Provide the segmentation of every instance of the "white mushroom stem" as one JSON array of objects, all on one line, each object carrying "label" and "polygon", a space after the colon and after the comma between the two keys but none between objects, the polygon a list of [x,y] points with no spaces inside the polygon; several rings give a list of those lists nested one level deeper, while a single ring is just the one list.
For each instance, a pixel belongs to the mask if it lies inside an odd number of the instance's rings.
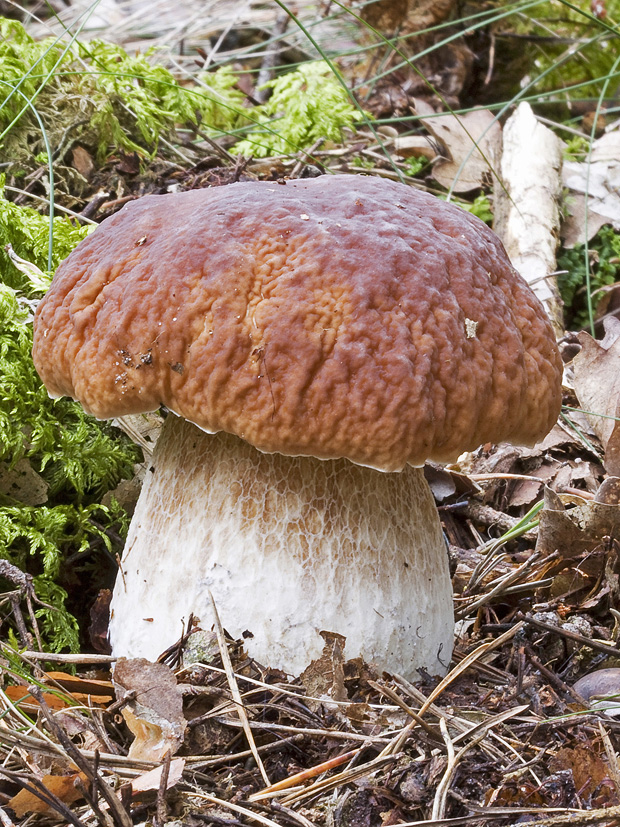
[{"label": "white mushroom stem", "polygon": [[346,657],[360,656],[382,668],[416,678],[418,666],[434,674],[445,674],[450,658],[453,638],[453,612],[447,553],[434,501],[421,469],[411,467],[400,473],[384,473],[340,460],[323,461],[312,458],[263,454],[233,435],[208,435],[189,423],[172,415],[166,420],[132,521],[113,597],[110,636],[114,655],[154,659],[179,638],[192,613],[205,629],[212,627],[211,590],[224,626],[233,637],[245,636],[248,654],[266,665],[297,675],[322,651],[321,629],[346,636]]}]

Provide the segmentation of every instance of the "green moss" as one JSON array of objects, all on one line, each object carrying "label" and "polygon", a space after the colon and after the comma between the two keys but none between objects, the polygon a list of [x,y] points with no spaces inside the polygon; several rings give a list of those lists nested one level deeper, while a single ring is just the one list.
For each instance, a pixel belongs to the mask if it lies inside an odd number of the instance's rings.
[{"label": "green moss", "polygon": [[[9,243],[17,254],[45,272],[48,264],[49,223],[47,218],[31,208],[18,206],[4,198],[4,177],[0,175],[0,281],[16,290],[24,291],[27,295],[33,291],[33,286],[28,277],[14,266],[5,249]],[[54,219],[54,242],[52,263],[54,269],[85,236],[91,231],[92,227],[77,226],[63,216]],[[46,273],[50,280],[53,273]]]},{"label": "green moss", "polygon": [[[182,86],[168,70],[151,62],[153,52],[130,56],[122,47],[97,40],[84,44],[77,41],[70,47],[51,38],[35,42],[18,22],[0,18],[0,131],[5,130],[24,108],[24,95],[36,107],[55,146],[66,142],[68,129],[72,143],[78,142],[92,149],[102,161],[111,151],[120,149],[150,156],[157,150],[161,136],[171,138],[178,125],[199,125],[208,130],[229,131],[244,123],[243,94],[233,88],[236,80],[229,68],[202,74],[202,85],[191,89]],[[4,138],[4,154],[13,160],[42,153],[40,130],[32,112],[28,108]]]},{"label": "green moss", "polygon": [[285,74],[263,86],[272,88],[272,94],[267,103],[252,110],[252,116],[263,126],[251,132],[233,147],[233,152],[247,156],[262,157],[283,154],[290,154],[313,145],[320,138],[337,142],[341,140],[343,127],[351,128],[360,117],[359,112],[352,103],[346,90],[334,75],[329,65],[322,61],[304,63],[298,70]]},{"label": "green moss", "polygon": [[[78,647],[76,620],[64,609],[66,594],[58,582],[66,555],[85,550],[94,539],[110,545],[105,529],[126,521],[120,509],[106,509],[98,502],[102,495],[133,473],[133,465],[139,458],[139,450],[119,431],[86,415],[79,405],[67,399],[51,400],[36,373],[31,357],[32,337],[32,312],[42,286],[32,284],[2,252],[0,256],[0,459],[8,469],[26,457],[32,469],[48,484],[48,501],[44,505],[32,506],[6,495],[0,495],[0,556],[34,575],[37,596],[55,608],[39,610],[45,642],[54,650]],[[29,209],[10,204],[0,197],[0,246],[10,242],[18,256],[44,268],[47,258],[47,239],[48,219]],[[87,232],[59,218],[54,225],[55,264],[65,257]]]},{"label": "green moss", "polygon": [[[565,307],[567,325],[568,329],[580,329],[589,326],[589,315],[586,288],[586,269],[585,244],[577,244],[574,248],[562,251],[557,260],[557,269],[567,271],[558,276],[558,284]],[[608,226],[603,226],[588,245],[590,278],[590,292],[592,296],[593,313],[596,319],[596,309],[603,297],[602,293],[595,294],[601,288],[620,281],[620,235]]]}]

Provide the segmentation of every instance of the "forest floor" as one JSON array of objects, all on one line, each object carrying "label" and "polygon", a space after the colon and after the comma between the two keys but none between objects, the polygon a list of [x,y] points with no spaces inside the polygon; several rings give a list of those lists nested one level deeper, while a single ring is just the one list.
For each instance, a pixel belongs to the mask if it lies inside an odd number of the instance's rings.
[{"label": "forest floor", "polygon": [[[106,654],[105,577],[91,615],[92,654],[44,654],[31,650],[5,654],[1,730],[0,819],[4,825],[43,823],[123,825],[140,824],[362,827],[432,825],[620,825],[620,732],[613,695],[620,694],[620,429],[615,428],[620,407],[617,301],[612,284],[603,285],[588,333],[575,321],[584,311],[582,286],[573,307],[563,307],[553,277],[543,284],[544,301],[565,329],[557,331],[567,365],[563,414],[549,435],[533,448],[485,445],[446,469],[429,463],[426,470],[450,547],[456,618],[455,648],[449,671],[442,680],[422,673],[415,683],[344,656],[341,639],[327,635],[323,656],[295,678],[246,658],[242,641],[226,641],[222,630],[191,633],[185,653],[179,645],[162,654],[159,664],[125,660],[111,675],[112,658]],[[261,98],[256,76],[274,77],[266,43],[273,43],[278,67],[317,58],[317,47],[339,53],[342,75],[357,92],[371,122],[343,130],[340,141],[316,140],[297,151],[252,158],[234,153],[235,138],[181,131],[148,156],[127,148],[100,156],[88,141],[68,141],[56,169],[55,210],[97,223],[140,196],[252,180],[281,180],[329,172],[377,175],[453,196],[489,222],[502,185],[502,132],[515,104],[493,123],[515,54],[501,51],[496,29],[447,28],[454,37],[437,51],[437,32],[425,36],[429,54],[412,69],[375,65],[358,21],[336,15],[332,2],[288,4],[310,30],[313,39],[275,3],[187,2],[182,7],[160,2],[101,2],[81,33],[82,41],[95,36],[121,44],[129,53],[155,46],[163,61],[183,81],[223,57],[239,73],[238,88],[252,102]],[[555,258],[557,235],[563,238],[562,256],[585,240],[585,219],[578,209],[580,174],[602,172],[603,188],[616,197],[588,203],[590,231],[620,222],[618,122],[596,102],[574,106],[568,128],[560,124],[558,104],[532,106],[541,127],[566,141],[579,138],[600,154],[566,159],[562,178],[562,144],[539,152],[549,172],[550,205],[544,219],[548,255]],[[45,158],[37,160],[18,178],[7,171],[7,195],[15,204],[37,206],[49,196]],[[455,3],[419,4],[398,24],[412,32],[451,23]],[[6,611],[32,642],[33,616],[29,582],[6,570],[15,585]],[[407,3],[386,2],[371,24],[384,31]],[[50,17],[25,25],[35,39],[48,35],[58,24]],[[124,428],[148,452],[153,435],[130,420]],[[58,4],[61,19],[76,20],[82,6]],[[116,490],[130,509],[140,482]],[[483,123],[462,120],[483,111]],[[545,279],[556,264],[547,257]]]}]

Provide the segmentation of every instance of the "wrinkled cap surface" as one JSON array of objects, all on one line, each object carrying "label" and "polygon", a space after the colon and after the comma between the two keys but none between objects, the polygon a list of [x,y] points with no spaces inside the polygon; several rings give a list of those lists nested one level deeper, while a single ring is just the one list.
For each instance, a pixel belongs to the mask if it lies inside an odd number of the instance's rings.
[{"label": "wrinkled cap surface", "polygon": [[139,199],[104,222],[62,263],[36,313],[33,355],[37,369],[52,396],[69,395],[100,419],[154,410],[162,404],[205,430],[235,433],[262,451],[327,458],[345,457],[356,463],[392,471],[430,459],[446,461],[485,442],[533,443],[550,429],[559,413],[562,367],[551,327],[540,303],[510,264],[499,240],[486,225],[459,208],[407,186],[374,178],[342,175],[278,183],[254,182]]}]

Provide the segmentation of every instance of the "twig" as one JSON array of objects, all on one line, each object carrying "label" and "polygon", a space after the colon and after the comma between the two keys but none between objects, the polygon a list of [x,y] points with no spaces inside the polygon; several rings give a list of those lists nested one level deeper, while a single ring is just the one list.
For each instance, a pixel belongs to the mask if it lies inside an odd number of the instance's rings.
[{"label": "twig", "polygon": [[[255,99],[261,104],[266,102],[272,91],[268,88],[260,88],[272,80],[275,75],[275,68],[278,60],[280,49],[276,46],[268,50],[263,59],[261,67],[258,76],[254,93]],[[272,29],[272,35],[271,39],[275,41],[283,35],[287,28],[290,21],[290,17],[285,11],[281,11],[277,16]]]},{"label": "twig", "polygon": [[[202,768],[214,767],[223,764],[234,763],[253,755],[250,749],[239,752],[230,754],[219,755],[207,757],[203,756],[189,756],[186,760],[186,766],[194,770],[199,770]],[[300,733],[256,748],[261,754],[265,754],[280,750],[285,746],[299,744],[305,740],[306,736]]]},{"label": "twig", "polygon": [[[384,743],[391,740],[395,734],[383,736],[370,737],[365,735],[353,732],[343,732],[339,730],[335,730],[312,728],[304,728],[267,722],[251,721],[249,725],[251,729],[286,732],[302,734],[306,736],[317,736],[348,741],[356,741],[374,743]],[[212,720],[227,726],[242,728],[242,723],[238,720],[221,716],[215,716]]]},{"label": "twig", "polygon": [[93,217],[98,211],[101,205],[107,201],[110,197],[110,192],[100,191],[95,194],[78,215],[83,219],[91,223]]},{"label": "twig", "polygon": [[237,804],[221,799],[203,792],[193,791],[192,796],[209,802],[217,806],[225,808],[244,816],[249,819],[257,822],[267,827],[280,827],[274,821]]},{"label": "twig", "polygon": [[302,800],[333,789],[344,784],[349,783],[359,778],[372,774],[388,763],[398,760],[400,754],[394,754],[385,756],[380,755],[363,765],[345,771],[329,778],[318,781],[306,788],[284,799],[284,803],[288,804]]},{"label": "twig", "polygon": [[[463,515],[486,527],[495,527],[503,532],[511,531],[521,522],[520,518],[516,518],[499,511],[474,499],[471,499],[465,502],[460,503],[458,513]],[[537,529],[527,531],[521,536],[527,539],[535,540],[537,533]],[[478,477],[468,477],[476,480]]]},{"label": "twig", "polygon": [[[206,133],[197,129],[196,134],[200,137],[219,155],[228,163],[234,164],[236,161],[235,157],[228,152],[225,148],[221,146],[212,138]],[[189,173],[193,172],[190,168]]]},{"label": "twig", "polygon": [[104,827],[114,827],[114,823],[109,813],[101,809],[98,802],[98,794],[97,790],[98,786],[94,778],[89,791],[88,786],[79,775],[75,780],[75,785],[92,810],[98,821]]},{"label": "twig", "polygon": [[74,664],[90,664],[97,663],[106,664],[115,662],[117,658],[113,656],[98,654],[58,654],[27,650],[16,653],[25,658],[33,660],[43,660],[51,662]]},{"label": "twig", "polygon": [[620,648],[605,644],[597,640],[588,638],[577,633],[572,632],[561,627],[558,627],[519,613],[515,617],[519,620],[521,624],[526,623],[537,627],[546,631],[552,632],[562,637],[567,638],[590,648],[616,657],[620,656]]},{"label": "twig", "polygon": [[467,737],[477,736],[478,732],[486,736],[491,729],[509,719],[522,714],[528,710],[530,704],[524,704],[517,707],[510,709],[491,717],[486,720],[472,726],[467,732],[463,732],[454,738],[454,743],[456,744]]},{"label": "twig", "polygon": [[30,781],[26,781],[20,773],[11,771],[4,767],[0,766],[0,775],[3,775],[11,781],[17,784],[25,791],[38,798],[59,814],[75,827],[86,827],[86,825],[71,811],[67,805],[50,790],[37,778],[33,776]]},{"label": "twig", "polygon": [[[39,688],[33,685],[28,690],[37,701],[50,728],[62,746],[78,767],[88,778],[93,785],[98,773],[57,723]],[[132,820],[120,801],[108,784],[104,783],[100,787],[102,795],[115,819],[116,823],[122,827],[133,827]],[[95,761],[98,761],[98,753],[95,751]]]},{"label": "twig", "polygon": [[345,753],[323,762],[320,764],[295,774],[251,795],[248,799],[250,801],[257,801],[268,797],[272,794],[291,787],[296,786],[306,781],[345,763],[359,754],[364,747],[361,747]]},{"label": "twig", "polygon": [[0,806],[0,822],[2,823],[2,827],[15,827],[15,825],[6,812]]},{"label": "twig", "polygon": [[298,822],[303,827],[316,827],[316,825],[311,822],[299,813],[292,809],[285,806],[278,802],[274,801],[270,803],[272,809],[276,811],[285,814],[290,819]]},{"label": "twig", "polygon": [[303,149],[298,152],[297,155],[298,159],[291,171],[289,175],[290,178],[296,178],[299,174],[304,164],[315,160],[314,154],[318,149],[326,140],[324,136],[322,136],[311,145],[307,150]]},{"label": "twig", "polygon": [[214,615],[216,633],[223,665],[226,671],[226,675],[236,709],[249,745],[264,782],[268,788],[272,784],[266,772],[255,743],[248,718],[234,673],[223,630],[213,595],[209,592]]},{"label": "twig", "polygon": [[368,679],[368,684],[377,691],[387,696],[402,708],[421,728],[425,730],[430,737],[434,740],[438,740],[440,734],[438,733],[436,728],[427,723],[422,717],[399,697],[396,692],[387,687]]},{"label": "twig", "polygon": [[[454,772],[457,762],[453,742],[449,735],[445,718],[440,718],[439,723],[442,736],[446,746],[448,761],[446,769],[436,789],[431,816],[431,820],[436,820],[442,818],[445,814],[448,788]],[[464,751],[460,750],[459,756]]]},{"label": "twig", "polygon": [[618,766],[618,758],[612,745],[611,740],[606,730],[603,725],[602,721],[599,720],[598,724],[602,742],[606,753],[609,772],[612,780],[616,789],[616,794],[620,793],[620,769]]},{"label": "twig", "polygon": [[[418,712],[419,718],[432,707],[433,703],[446,688],[461,674],[481,657],[513,637],[521,629],[523,624],[517,624],[493,641],[483,643],[467,656],[449,672],[435,688],[424,702]],[[387,745],[380,754],[381,756],[390,754],[395,751],[400,751],[417,723],[415,719]],[[399,682],[404,683],[404,679],[397,675],[396,677]],[[438,713],[441,718],[446,717],[442,713]]]},{"label": "twig", "polygon": [[20,599],[17,593],[12,592],[9,599],[13,616],[16,624],[21,646],[33,645],[33,640],[32,636],[27,630],[23,614],[21,610]]},{"label": "twig", "polygon": [[171,751],[167,750],[163,760],[161,776],[157,794],[156,813],[153,822],[154,827],[164,827],[166,820],[167,811],[166,796],[171,759]]},{"label": "twig", "polygon": [[[444,718],[453,727],[459,730],[460,734],[457,738],[464,737],[473,729],[471,722],[457,716],[439,708],[435,704],[431,704],[426,711],[431,713],[439,719]],[[422,705],[426,705],[427,699],[423,693],[415,688],[400,676],[395,676],[398,681],[406,691]],[[483,744],[482,748],[489,756],[494,761],[501,763],[504,754],[491,744]]]},{"label": "twig", "polygon": [[[258,687],[272,691],[276,690],[280,694],[287,695],[304,702],[311,701],[323,701],[324,699],[316,696],[308,695],[302,687],[291,684],[276,683],[272,684],[267,683],[248,676],[243,676],[243,681]],[[225,674],[225,670],[219,667],[213,666],[209,664],[202,663],[201,667],[209,671],[219,674]],[[351,704],[349,700],[341,701],[330,699],[330,705],[337,705],[343,707],[347,707]],[[370,703],[368,707],[377,709],[388,710],[393,709],[393,707],[381,704],[374,704]],[[189,725],[193,723],[190,720]]]},{"label": "twig", "polygon": [[[97,222],[93,221],[86,215],[82,213],[78,213],[55,202],[54,209],[60,212],[62,212],[88,224],[96,224]],[[46,197],[38,195],[34,193],[26,191],[16,187],[5,185],[4,189],[25,195],[29,198],[48,204],[50,203],[50,199]],[[108,193],[105,197],[109,197]]]},{"label": "twig", "polygon": [[[615,805],[608,808],[604,808],[593,810],[567,810],[563,813],[559,815],[541,819],[535,822],[536,827],[591,827],[598,822],[613,822],[620,818],[620,806]],[[489,808],[486,814],[491,814],[494,808]],[[511,808],[501,808],[505,814]],[[537,812],[531,810],[528,812]]]},{"label": "twig", "polygon": [[[417,714],[421,717],[441,694],[456,678],[470,667],[474,662],[494,649],[500,646],[513,637],[523,627],[524,623],[518,623],[493,641],[483,643],[467,656],[448,673],[429,695]],[[412,721],[393,741],[384,748],[381,755],[386,755],[394,751],[399,751],[417,722]]]},{"label": "twig", "polygon": [[542,555],[542,552],[534,552],[524,563],[515,570],[502,577],[498,583],[491,589],[480,597],[469,602],[459,608],[455,615],[457,618],[461,618],[465,615],[474,612],[494,598],[505,592],[506,588],[525,577],[535,564],[539,562]]},{"label": "twig", "polygon": [[577,693],[573,688],[569,686],[556,674],[545,666],[538,658],[531,647],[526,643],[524,646],[524,650],[531,663],[543,676],[550,683],[563,694],[569,696],[572,700],[586,708],[589,706],[588,702]]}]

